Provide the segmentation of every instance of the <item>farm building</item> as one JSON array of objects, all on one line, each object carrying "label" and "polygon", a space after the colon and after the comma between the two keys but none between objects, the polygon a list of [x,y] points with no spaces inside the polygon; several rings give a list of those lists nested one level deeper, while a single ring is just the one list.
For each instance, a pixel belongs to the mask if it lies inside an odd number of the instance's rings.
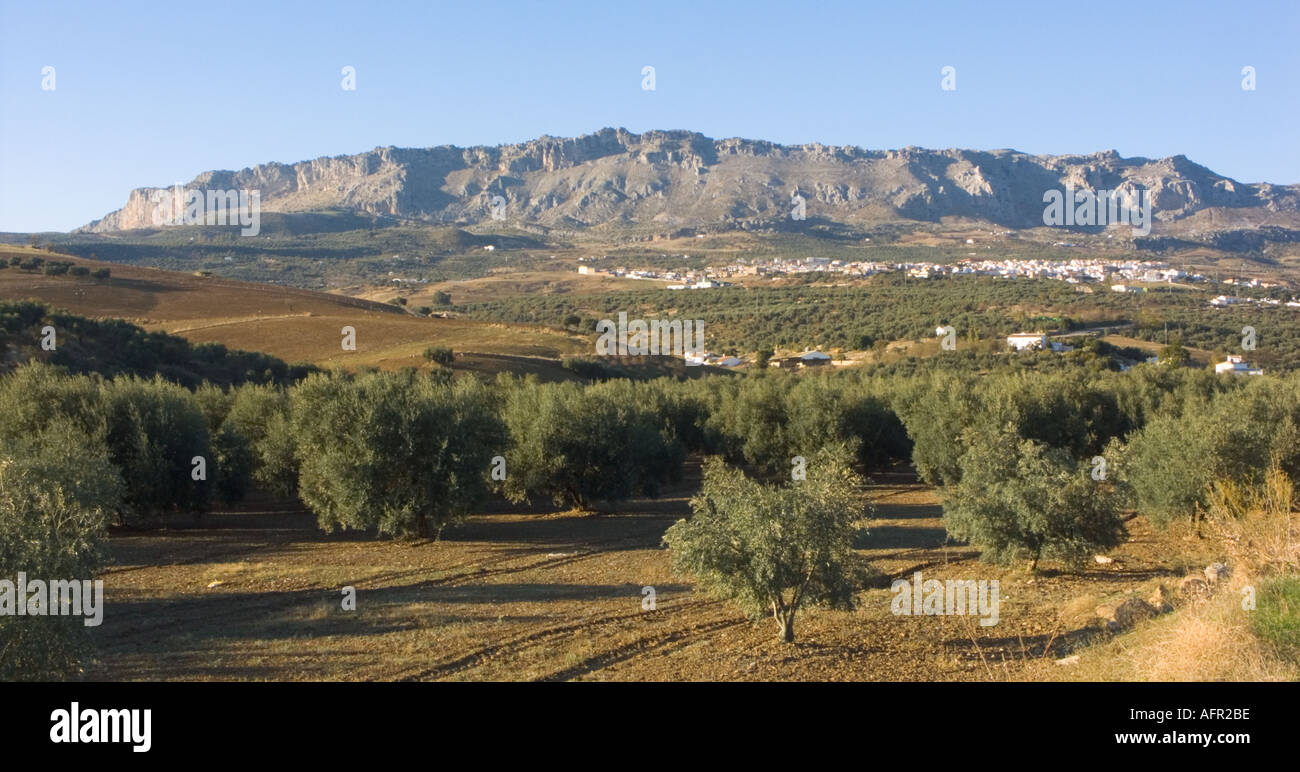
[{"label": "farm building", "polygon": [[1243,360],[1245,359],[1238,355],[1227,355],[1226,360],[1215,365],[1215,373],[1229,373],[1241,375],[1263,375],[1263,369],[1253,368]]},{"label": "farm building", "polygon": [[1040,331],[1036,333],[1017,333],[1006,337],[1007,346],[1018,351],[1029,350],[1039,350],[1048,348],[1049,344],[1046,335]]}]

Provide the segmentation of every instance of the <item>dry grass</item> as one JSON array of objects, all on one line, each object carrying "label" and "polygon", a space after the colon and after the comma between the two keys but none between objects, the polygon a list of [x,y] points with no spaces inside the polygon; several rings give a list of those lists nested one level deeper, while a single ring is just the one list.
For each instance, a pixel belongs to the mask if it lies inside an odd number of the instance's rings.
[{"label": "dry grass", "polygon": [[1254,634],[1247,613],[1243,607],[1239,583],[1207,602],[1187,608],[1165,628],[1157,624],[1147,633],[1151,644],[1134,650],[1131,655],[1133,670],[1143,680],[1167,681],[1211,680],[1222,681],[1292,681],[1300,677],[1296,665],[1274,658]]},{"label": "dry grass", "polygon": [[1254,574],[1294,573],[1300,570],[1300,519],[1295,516],[1295,492],[1293,482],[1275,465],[1268,470],[1263,481],[1257,484],[1243,484],[1230,481],[1214,484],[1209,493],[1209,504],[1205,518],[1207,526],[1222,542],[1234,565]]},{"label": "dry grass", "polygon": [[1150,681],[1154,682],[1189,681],[1292,681],[1300,679],[1298,664],[1281,659],[1259,640],[1251,628],[1249,613],[1242,608],[1241,582],[1237,582],[1205,601],[1184,606],[1169,614],[1141,623],[1132,631],[1078,651],[1079,663],[1062,667],[1047,659],[1024,674],[1030,681],[1049,678],[1080,681]]},{"label": "dry grass", "polygon": [[[1300,543],[1296,531],[1294,485],[1277,467],[1270,469],[1263,480],[1257,484],[1217,483],[1211,488],[1204,520],[1214,548],[1225,557],[1234,572],[1209,599],[1187,602],[1173,613],[1139,624],[1133,631],[1080,651],[1079,665],[1057,668],[1059,677],[1077,680],[1202,681],[1300,681],[1300,665],[1277,648],[1261,640],[1252,625],[1254,609],[1247,609],[1245,601],[1267,577],[1295,572],[1300,565]],[[1079,598],[1070,608],[1085,609],[1097,599],[1091,596]]]}]

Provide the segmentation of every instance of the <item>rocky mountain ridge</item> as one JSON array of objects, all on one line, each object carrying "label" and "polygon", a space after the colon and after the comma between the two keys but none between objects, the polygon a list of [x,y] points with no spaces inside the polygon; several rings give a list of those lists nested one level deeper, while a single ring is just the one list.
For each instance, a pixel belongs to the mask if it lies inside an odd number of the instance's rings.
[{"label": "rocky mountain ridge", "polygon": [[[377,148],[369,152],[285,164],[269,163],[237,171],[205,171],[185,186],[194,190],[259,190],[262,211],[299,212],[339,209],[445,224],[470,225],[495,221],[569,229],[636,226],[670,230],[693,227],[740,226],[790,219],[796,194],[803,199],[807,220],[859,224],[903,220],[934,222],[946,217],[968,218],[1014,228],[1042,226],[1044,191],[1063,188],[1149,190],[1156,222],[1174,222],[1208,210],[1251,210],[1252,214],[1300,213],[1300,185],[1245,184],[1220,175],[1180,155],[1161,159],[1123,158],[1113,150],[1083,155],[1031,155],[1012,150],[868,150],[853,146],[793,145],[735,138],[716,140],[689,131],[652,131],[639,134],[610,128],[574,138],[541,137],[524,143],[487,147]],[[78,230],[99,233],[155,227],[156,188],[133,189],[125,206]]]}]

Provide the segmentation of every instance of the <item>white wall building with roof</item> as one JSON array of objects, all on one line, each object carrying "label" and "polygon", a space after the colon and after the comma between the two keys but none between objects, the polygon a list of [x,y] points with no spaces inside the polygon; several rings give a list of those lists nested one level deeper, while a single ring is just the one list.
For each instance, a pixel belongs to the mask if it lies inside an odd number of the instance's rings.
[{"label": "white wall building with roof", "polygon": [[1263,375],[1263,370],[1258,368],[1254,368],[1244,361],[1244,357],[1237,355],[1227,355],[1225,362],[1215,364],[1215,370],[1216,374],[1225,373],[1229,373],[1241,375]]}]

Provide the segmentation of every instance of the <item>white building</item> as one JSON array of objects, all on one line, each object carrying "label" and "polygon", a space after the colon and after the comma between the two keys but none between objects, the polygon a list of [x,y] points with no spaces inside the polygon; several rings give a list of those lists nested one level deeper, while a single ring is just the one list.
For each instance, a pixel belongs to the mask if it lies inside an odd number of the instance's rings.
[{"label": "white building", "polygon": [[1008,336],[1006,340],[1009,347],[1017,351],[1030,350],[1041,350],[1049,347],[1047,336],[1043,333],[1039,332],[1037,333],[1019,333]]},{"label": "white building", "polygon": [[1240,375],[1263,375],[1262,369],[1254,368],[1244,361],[1243,357],[1236,355],[1228,355],[1225,362],[1215,364],[1215,373],[1230,373]]}]

